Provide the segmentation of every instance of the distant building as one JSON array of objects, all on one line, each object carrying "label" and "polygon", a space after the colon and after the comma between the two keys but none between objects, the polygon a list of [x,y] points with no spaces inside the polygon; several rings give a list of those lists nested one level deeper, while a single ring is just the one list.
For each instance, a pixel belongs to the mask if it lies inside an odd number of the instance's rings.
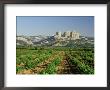
[{"label": "distant building", "polygon": [[70,38],[68,37],[70,37],[70,33],[72,32],[68,31],[66,32],[64,32],[64,37]]},{"label": "distant building", "polygon": [[67,39],[72,40],[80,39],[79,38],[80,33],[76,32],[72,32],[69,31],[65,32],[63,34],[60,32],[56,32],[56,36],[55,34],[56,39],[60,39],[65,40],[65,39],[69,40]]},{"label": "distant building", "polygon": [[72,40],[79,39],[79,35],[81,35],[77,32],[71,32],[70,35],[70,37]]},{"label": "distant building", "polygon": [[56,36],[60,38],[61,36],[61,32],[56,32]]}]

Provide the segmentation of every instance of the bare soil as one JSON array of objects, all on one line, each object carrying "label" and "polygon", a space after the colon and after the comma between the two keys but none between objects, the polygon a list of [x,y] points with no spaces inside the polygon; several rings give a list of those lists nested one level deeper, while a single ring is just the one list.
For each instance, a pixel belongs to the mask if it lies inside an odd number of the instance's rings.
[{"label": "bare soil", "polygon": [[[37,65],[35,68],[26,70],[26,69],[21,71],[18,73],[16,74],[40,74],[40,72],[41,72],[47,68],[48,64],[49,64],[53,61],[55,57],[59,56],[59,55],[63,57],[63,60],[62,58],[61,62],[56,68],[57,71],[56,74],[72,74],[73,73],[73,69],[71,65],[70,65],[68,60],[67,59],[64,51],[59,51],[50,56],[50,58],[49,58],[46,60],[45,60]],[[19,65],[22,66],[22,65],[23,64]]]},{"label": "bare soil", "polygon": [[72,73],[71,70],[70,66],[67,60],[66,59],[65,52],[62,53],[63,59],[60,64],[56,67],[57,71],[57,74],[71,74]]},{"label": "bare soil", "polygon": [[21,71],[18,73],[16,74],[40,74],[41,71],[45,69],[47,69],[45,68],[49,65],[48,64],[52,62],[56,56],[57,56],[62,52],[58,52],[54,53],[54,54],[49,57],[51,58],[49,58],[46,60],[45,60],[37,65],[35,68],[26,70],[26,69]]}]

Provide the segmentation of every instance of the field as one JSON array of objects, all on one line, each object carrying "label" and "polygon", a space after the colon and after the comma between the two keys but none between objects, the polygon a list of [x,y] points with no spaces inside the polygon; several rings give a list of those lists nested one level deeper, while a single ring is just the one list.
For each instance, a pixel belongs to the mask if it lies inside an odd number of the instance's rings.
[{"label": "field", "polygon": [[94,74],[94,49],[92,48],[77,48],[61,47],[24,47],[17,47],[16,52],[16,74],[43,74],[41,75],[48,74]]}]

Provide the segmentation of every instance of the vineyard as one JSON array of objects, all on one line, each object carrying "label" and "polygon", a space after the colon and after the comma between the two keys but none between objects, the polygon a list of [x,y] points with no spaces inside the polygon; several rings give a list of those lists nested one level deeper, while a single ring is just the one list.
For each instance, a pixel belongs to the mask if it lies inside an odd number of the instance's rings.
[{"label": "vineyard", "polygon": [[19,74],[50,74],[94,74],[94,49],[88,48],[85,49],[85,48],[78,49],[65,47],[47,47],[49,48],[41,47],[30,47],[26,48],[17,48],[16,51],[16,73]]}]

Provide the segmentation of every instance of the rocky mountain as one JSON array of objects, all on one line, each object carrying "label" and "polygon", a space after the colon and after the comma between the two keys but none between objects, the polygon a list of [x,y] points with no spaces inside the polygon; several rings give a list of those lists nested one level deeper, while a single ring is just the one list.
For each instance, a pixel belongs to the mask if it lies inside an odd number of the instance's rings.
[{"label": "rocky mountain", "polygon": [[92,37],[88,37],[80,36],[80,39],[74,40],[58,40],[54,37],[56,36],[44,36],[38,35],[40,36],[17,36],[16,39],[16,44],[19,45],[23,45],[21,46],[26,45],[41,46],[59,46],[74,47],[94,47],[94,38]]},{"label": "rocky mountain", "polygon": [[23,36],[17,36],[16,39],[16,44],[19,45],[33,45],[33,43],[30,38]]}]

